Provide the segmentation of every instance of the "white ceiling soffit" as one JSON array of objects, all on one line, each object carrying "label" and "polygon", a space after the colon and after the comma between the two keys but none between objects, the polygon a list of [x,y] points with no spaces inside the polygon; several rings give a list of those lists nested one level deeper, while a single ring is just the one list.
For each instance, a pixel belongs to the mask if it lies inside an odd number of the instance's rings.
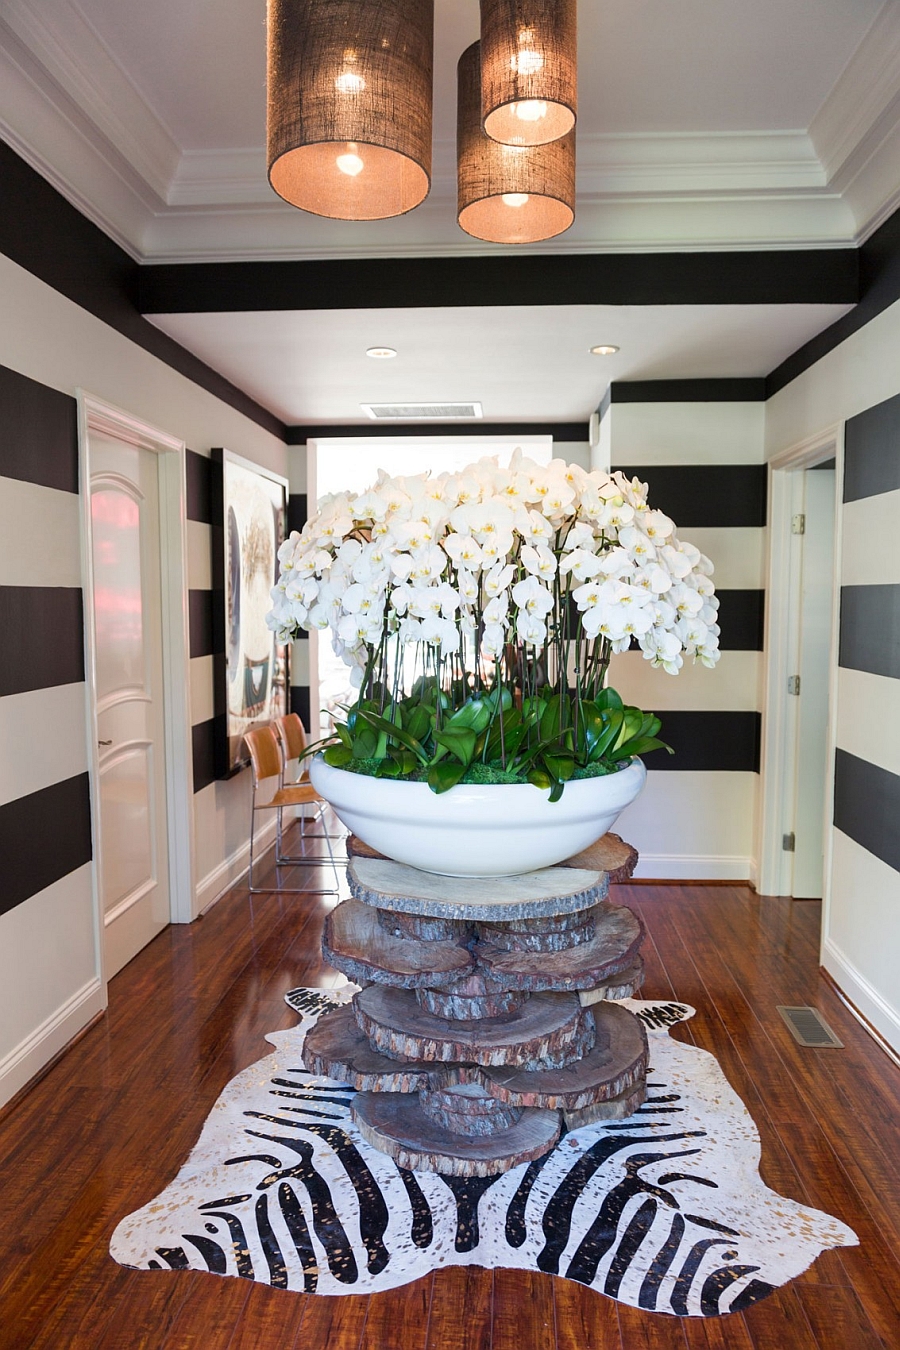
[{"label": "white ceiling soffit", "polygon": [[[678,7],[655,0],[614,10],[583,2],[577,223],[566,235],[530,251],[666,250],[845,245],[864,238],[897,204],[900,181],[900,3],[859,0],[849,7],[835,0],[758,0],[723,8],[719,0],[686,0]],[[432,194],[422,208],[398,220],[359,225],[317,219],[283,205],[267,186],[262,145],[263,7],[221,0],[217,18],[191,0],[158,0],[149,8],[132,0],[4,0],[0,22],[0,133],[74,203],[139,259],[168,261],[496,253],[499,249],[467,239],[456,227],[452,83],[457,55],[478,32],[476,0],[437,0],[436,140]],[[214,143],[217,118],[232,145]],[[196,61],[197,79],[182,78],[181,66]]]},{"label": "white ceiling soffit", "polygon": [[[360,410],[360,403],[480,400],[486,421],[586,421],[611,380],[762,377],[799,346],[848,311],[850,305],[774,305],[516,306],[365,310],[279,311],[149,316],[155,324],[290,425],[372,424]],[[365,357],[366,347],[389,344],[399,352],[396,359],[382,363]],[[588,349],[599,342],[620,347],[613,357],[594,357]]]}]

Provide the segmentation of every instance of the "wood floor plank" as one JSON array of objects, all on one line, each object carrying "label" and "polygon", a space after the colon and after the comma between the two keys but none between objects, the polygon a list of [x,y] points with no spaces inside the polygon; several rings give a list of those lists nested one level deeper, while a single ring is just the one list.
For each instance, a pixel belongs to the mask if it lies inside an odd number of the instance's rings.
[{"label": "wood floor plank", "polygon": [[557,1279],[554,1284],[557,1350],[617,1350],[622,1350],[622,1346],[616,1302],[573,1280]]},{"label": "wood floor plank", "polygon": [[424,1350],[427,1338],[434,1276],[429,1274],[413,1282],[391,1291],[371,1295],[361,1343],[360,1350],[380,1350],[393,1345],[402,1346],[404,1350]]},{"label": "wood floor plank", "polygon": [[[329,898],[279,895],[251,896],[237,886],[194,925],[167,929],[112,981],[109,1012],[13,1109],[0,1114],[0,1350],[315,1350],[674,1350],[900,1350],[900,1266],[894,1246],[900,1230],[900,1077],[818,972],[818,906],[757,897],[747,887],[616,887],[614,898],[640,912],[647,926],[645,996],[691,1002],[698,1016],[670,1033],[715,1054],[759,1126],[764,1177],[776,1190],[840,1216],[858,1231],[862,1246],[824,1253],[801,1278],[745,1313],[718,1319],[678,1319],[627,1308],[573,1282],[531,1272],[453,1268],[376,1297],[309,1297],[194,1272],[137,1272],[118,1266],[108,1255],[108,1240],[118,1220],[156,1195],[184,1162],[219,1092],[234,1074],[272,1051],[265,1033],[296,1024],[282,997],[296,985],[329,986],[337,976],[322,963],[319,944]],[[794,1047],[773,1008],[776,1002],[811,1002],[820,1007],[848,1048],[831,1056]]]},{"label": "wood floor plank", "polygon": [[493,1272],[479,1267],[456,1267],[435,1272],[430,1319],[426,1350],[491,1350],[491,1334],[493,1310]]},{"label": "wood floor plank", "polygon": [[499,1269],[494,1271],[492,1350],[554,1350],[557,1343],[554,1310],[554,1277],[536,1272]]}]

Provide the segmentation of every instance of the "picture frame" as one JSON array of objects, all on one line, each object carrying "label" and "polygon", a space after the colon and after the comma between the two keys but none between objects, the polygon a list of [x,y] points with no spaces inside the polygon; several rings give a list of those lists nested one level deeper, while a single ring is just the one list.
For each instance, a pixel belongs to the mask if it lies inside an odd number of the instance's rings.
[{"label": "picture frame", "polygon": [[288,479],[224,448],[211,449],[213,468],[212,518],[213,530],[214,649],[214,669],[216,712],[216,777],[231,778],[250,762],[243,740],[245,733],[288,712],[289,688],[289,648],[278,643],[265,621],[278,568],[277,552],[285,537],[288,497]]}]

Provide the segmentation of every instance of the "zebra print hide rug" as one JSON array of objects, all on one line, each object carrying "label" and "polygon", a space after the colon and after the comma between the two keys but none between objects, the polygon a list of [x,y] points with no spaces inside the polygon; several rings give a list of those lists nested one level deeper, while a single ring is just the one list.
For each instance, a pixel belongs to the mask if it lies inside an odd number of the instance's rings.
[{"label": "zebra print hide rug", "polygon": [[192,1269],[257,1280],[280,1288],[331,1295],[388,1290],[448,1264],[534,1269],[574,1279],[635,1307],[680,1316],[714,1316],[746,1308],[806,1269],[823,1249],[858,1243],[845,1224],[770,1191],[758,1176],[760,1145],[755,1125],[711,1054],[668,1037],[667,1026],[694,1014],[686,1005],[626,1000],[647,1025],[651,1047],[647,1102],[631,1119],[575,1129],[545,1158],[493,1178],[455,1178],[407,1171],[363,1141],[350,1118],[351,1089],[298,1068],[304,1034],[325,1009],[352,997],[353,985],[336,991],[296,990],[287,999],[303,1019],[297,1028],[269,1035],[276,1052],[236,1076],[218,1099],[185,1166],[160,1196],[118,1224],[110,1252],[120,1264],[143,1269]]}]

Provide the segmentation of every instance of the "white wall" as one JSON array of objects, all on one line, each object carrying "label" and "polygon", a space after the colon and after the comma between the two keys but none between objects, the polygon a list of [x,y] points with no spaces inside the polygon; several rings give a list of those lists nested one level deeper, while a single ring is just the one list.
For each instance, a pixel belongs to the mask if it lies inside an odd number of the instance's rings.
[{"label": "white wall", "polygon": [[[287,469],[287,449],[278,439],[4,257],[0,256],[0,364],[71,396],[79,387],[148,421],[204,455],[220,444],[283,474]],[[85,865],[0,915],[0,1104],[18,1090],[104,1003],[93,930],[89,865]],[[84,684],[68,684],[0,699],[0,802],[7,803],[84,770],[87,765]],[[0,476],[0,586],[81,586],[79,511],[76,494]],[[209,785],[194,796],[194,913],[220,891],[242,867],[248,830],[249,786],[246,775]],[[208,529],[189,524],[189,585],[209,588]],[[185,671],[196,713],[211,707],[211,662],[203,658]],[[47,844],[52,849],[54,821],[46,820]],[[0,642],[15,641],[15,635],[3,633]]]}]

